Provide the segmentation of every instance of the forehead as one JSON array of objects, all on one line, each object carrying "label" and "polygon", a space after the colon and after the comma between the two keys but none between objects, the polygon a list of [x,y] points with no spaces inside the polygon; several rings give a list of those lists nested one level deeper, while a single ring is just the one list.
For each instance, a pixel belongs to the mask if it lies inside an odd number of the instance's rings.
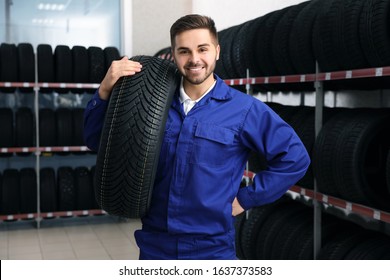
[{"label": "forehead", "polygon": [[200,45],[209,44],[215,44],[215,39],[212,35],[208,29],[194,29],[190,30],[184,31],[176,35],[175,40],[175,47],[178,48],[183,48],[196,47]]}]

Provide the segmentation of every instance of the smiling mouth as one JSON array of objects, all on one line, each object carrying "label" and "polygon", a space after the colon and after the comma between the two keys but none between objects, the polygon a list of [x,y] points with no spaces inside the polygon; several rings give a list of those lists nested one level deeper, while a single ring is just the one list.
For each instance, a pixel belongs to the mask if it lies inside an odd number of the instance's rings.
[{"label": "smiling mouth", "polygon": [[200,71],[204,69],[204,67],[199,66],[197,67],[186,67],[187,70],[191,72],[195,72],[195,73]]}]

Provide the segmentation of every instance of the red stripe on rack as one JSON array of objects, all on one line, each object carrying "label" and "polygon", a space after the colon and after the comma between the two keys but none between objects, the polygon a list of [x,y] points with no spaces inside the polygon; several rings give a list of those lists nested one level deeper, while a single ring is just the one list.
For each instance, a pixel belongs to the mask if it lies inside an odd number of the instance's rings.
[{"label": "red stripe on rack", "polygon": [[358,214],[372,218],[374,218],[374,210],[365,206],[357,204],[352,204],[352,210],[354,213],[358,213]]}]

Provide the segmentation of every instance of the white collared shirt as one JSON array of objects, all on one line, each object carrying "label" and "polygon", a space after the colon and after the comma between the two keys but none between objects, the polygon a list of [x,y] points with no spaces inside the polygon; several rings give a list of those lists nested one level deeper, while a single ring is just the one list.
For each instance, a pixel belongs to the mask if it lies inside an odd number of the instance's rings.
[{"label": "white collared shirt", "polygon": [[214,81],[214,82],[211,86],[201,97],[196,100],[192,100],[186,93],[183,86],[183,78],[181,79],[180,90],[180,94],[179,98],[181,103],[183,106],[184,113],[187,115],[187,114],[195,105],[197,103],[213,89],[216,83],[216,81]]}]

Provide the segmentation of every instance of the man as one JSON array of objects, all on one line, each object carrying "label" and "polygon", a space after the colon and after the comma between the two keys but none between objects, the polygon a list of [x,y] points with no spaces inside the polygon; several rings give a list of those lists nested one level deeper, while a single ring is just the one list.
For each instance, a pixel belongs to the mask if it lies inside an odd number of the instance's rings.
[{"label": "man", "polygon": [[[304,175],[309,164],[309,157],[302,143],[291,127],[282,120],[267,106],[259,100],[229,87],[213,72],[220,53],[216,28],[213,19],[198,15],[187,15],[176,21],[171,28],[171,44],[174,60],[182,76],[181,86],[177,90],[170,108],[165,130],[149,213],[142,220],[142,230],[136,231],[135,237],[140,250],[140,259],[236,259],[235,246],[234,217],[248,209],[275,201],[279,198]],[[124,58],[113,62],[99,88],[87,106],[85,117],[85,137],[87,145],[93,149],[97,149],[108,99],[114,84],[123,75],[135,75],[143,68],[140,64]],[[255,176],[253,185],[239,189],[246,162],[252,150],[264,155],[269,167]]]}]

